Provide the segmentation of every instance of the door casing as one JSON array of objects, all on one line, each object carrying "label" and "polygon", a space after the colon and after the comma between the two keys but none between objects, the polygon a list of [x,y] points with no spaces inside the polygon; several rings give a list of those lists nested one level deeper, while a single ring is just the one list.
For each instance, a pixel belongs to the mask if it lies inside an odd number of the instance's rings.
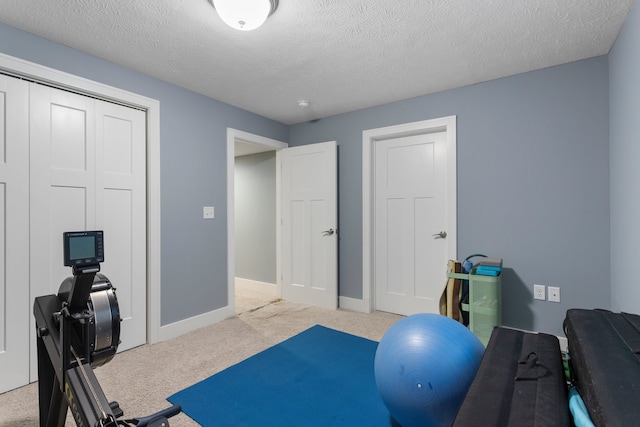
[{"label": "door casing", "polygon": [[425,134],[444,131],[447,135],[447,219],[448,259],[455,259],[457,255],[457,225],[456,140],[456,116],[448,116],[446,117],[409,123],[367,130],[363,131],[362,160],[362,211],[363,277],[363,288],[362,311],[371,312],[375,310],[375,282],[373,278],[375,233],[374,232],[374,199],[373,201],[375,172],[373,161],[373,149],[376,141],[407,136]]}]

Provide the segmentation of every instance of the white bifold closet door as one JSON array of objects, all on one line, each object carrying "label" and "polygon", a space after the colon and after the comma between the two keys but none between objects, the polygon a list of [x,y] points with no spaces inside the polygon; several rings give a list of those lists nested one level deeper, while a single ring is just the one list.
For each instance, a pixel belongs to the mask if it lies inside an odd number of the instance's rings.
[{"label": "white bifold closet door", "polygon": [[0,393],[37,379],[36,339],[32,308],[36,296],[56,293],[62,281],[71,274],[71,269],[63,266],[62,232],[67,231],[102,229],[105,234],[105,261],[100,268],[116,288],[122,324],[120,351],[146,342],[146,142],[146,112],[38,84],[0,75],[0,147],[0,205],[0,251],[0,303]]},{"label": "white bifold closet door", "polygon": [[29,294],[29,161],[28,128],[29,112],[28,83],[17,79],[0,75],[0,393],[29,383],[29,336],[31,324],[29,320],[31,314]]},{"label": "white bifold closet door", "polygon": [[[32,84],[30,94],[30,145],[31,149],[30,168],[30,240],[31,300],[40,295],[56,293],[61,282],[72,273],[70,268],[63,266],[62,233],[66,231],[104,229],[105,260],[100,269],[116,287],[121,319],[121,350],[146,343],[146,251],[145,112],[41,85]],[[36,365],[36,352],[32,349],[32,367]],[[35,379],[33,368],[31,378]]]}]

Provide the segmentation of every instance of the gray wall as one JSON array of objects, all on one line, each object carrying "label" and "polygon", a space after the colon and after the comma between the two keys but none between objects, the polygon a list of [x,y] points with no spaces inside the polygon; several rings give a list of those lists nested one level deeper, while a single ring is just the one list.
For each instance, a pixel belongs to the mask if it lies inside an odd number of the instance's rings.
[{"label": "gray wall", "polygon": [[[180,88],[66,47],[4,25],[0,25],[0,52],[159,100],[160,104],[161,198],[161,294],[162,304],[161,323],[164,325],[214,310],[228,305],[227,285],[226,150],[226,129],[230,127],[282,141],[287,141],[288,127],[262,117]],[[202,220],[202,206],[215,206],[216,220]]]},{"label": "gray wall", "polygon": [[610,113],[611,223],[611,288],[612,308],[617,311],[639,313],[640,301],[640,285],[633,274],[638,260],[638,242],[640,242],[640,162],[640,4],[636,1],[609,56],[610,74]]},{"label": "gray wall", "polygon": [[[339,146],[340,295],[353,298],[362,298],[362,212],[361,204],[362,168],[362,130],[457,114],[458,158],[458,258],[479,252],[504,258],[506,270],[503,279],[503,318],[506,325],[562,335],[562,320],[569,307],[610,307],[609,256],[608,66],[606,56],[586,60],[346,114],[291,127],[289,140],[291,146],[336,139]],[[561,304],[532,300],[533,283],[557,286],[561,288]]]},{"label": "gray wall", "polygon": [[[339,146],[340,295],[355,298],[362,297],[361,168],[362,130],[450,115],[458,116],[458,257],[478,252],[504,257],[504,320],[507,325],[561,335],[561,322],[567,307],[610,307],[610,264],[614,266],[614,306],[637,307],[638,290],[626,273],[633,265],[639,205],[633,198],[640,178],[632,160],[638,158],[638,34],[638,7],[636,3],[610,58],[600,57],[334,117],[290,127],[269,120],[4,25],[0,25],[0,52],[157,99],[161,102],[162,325],[226,306],[228,299],[226,283],[226,127],[232,127],[296,145],[337,139]],[[533,283],[561,286],[562,304],[531,300]],[[611,144],[612,252],[610,248],[609,181],[609,119],[612,123]],[[202,221],[203,205],[216,206],[216,220]],[[609,60],[611,64],[611,113],[609,109]]]},{"label": "gray wall", "polygon": [[235,157],[235,276],[241,278],[276,284],[276,158],[275,151]]}]

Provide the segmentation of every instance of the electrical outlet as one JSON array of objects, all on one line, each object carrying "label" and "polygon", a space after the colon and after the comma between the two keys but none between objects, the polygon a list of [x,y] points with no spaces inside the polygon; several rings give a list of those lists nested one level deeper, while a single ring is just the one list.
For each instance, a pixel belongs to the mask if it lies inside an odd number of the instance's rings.
[{"label": "electrical outlet", "polygon": [[203,218],[206,219],[212,219],[215,217],[214,214],[214,207],[209,206],[205,206],[204,208],[203,206]]},{"label": "electrical outlet", "polygon": [[548,301],[553,302],[560,302],[560,288],[558,287],[553,287],[549,286],[548,289]]},{"label": "electrical outlet", "polygon": [[534,299],[541,300],[545,300],[545,286],[543,285],[534,284]]}]

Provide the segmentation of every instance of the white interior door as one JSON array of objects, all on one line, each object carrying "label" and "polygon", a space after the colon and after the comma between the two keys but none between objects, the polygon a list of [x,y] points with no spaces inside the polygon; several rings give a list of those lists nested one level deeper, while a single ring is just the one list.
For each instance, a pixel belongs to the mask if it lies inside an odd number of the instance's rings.
[{"label": "white interior door", "polygon": [[[91,98],[32,83],[30,93],[30,192],[31,214],[30,252],[31,302],[37,295],[56,294],[62,279],[71,275],[71,270],[63,265],[62,232],[101,229],[105,230],[105,262],[102,266],[102,271],[117,289],[118,301],[123,319],[120,351],[144,343],[146,339],[146,277],[145,162],[144,113],[124,107],[116,106]],[[32,381],[37,378],[35,344],[31,350]],[[35,327],[32,315],[31,340],[35,343]]]},{"label": "white interior door", "polygon": [[445,279],[447,263],[447,213],[446,198],[447,162],[446,131],[409,136],[403,136],[375,142],[375,204],[374,223],[375,237],[374,272],[376,309],[406,315],[425,312],[439,313],[438,303]]},{"label": "white interior door", "polygon": [[337,152],[336,141],[287,148],[280,151],[282,170],[282,295],[284,299],[332,309],[337,308],[338,301],[337,284]]},{"label": "white interior door", "polygon": [[96,101],[96,176],[96,226],[104,231],[105,239],[105,260],[100,268],[117,289],[118,304],[122,321],[119,352],[146,343],[147,294],[146,261],[146,188],[145,113],[139,110],[102,101]]},{"label": "white interior door", "polygon": [[29,168],[28,123],[28,82],[0,75],[0,394],[29,382],[29,337],[30,325],[28,318],[31,312],[29,305],[29,242],[29,201],[28,172]]}]

